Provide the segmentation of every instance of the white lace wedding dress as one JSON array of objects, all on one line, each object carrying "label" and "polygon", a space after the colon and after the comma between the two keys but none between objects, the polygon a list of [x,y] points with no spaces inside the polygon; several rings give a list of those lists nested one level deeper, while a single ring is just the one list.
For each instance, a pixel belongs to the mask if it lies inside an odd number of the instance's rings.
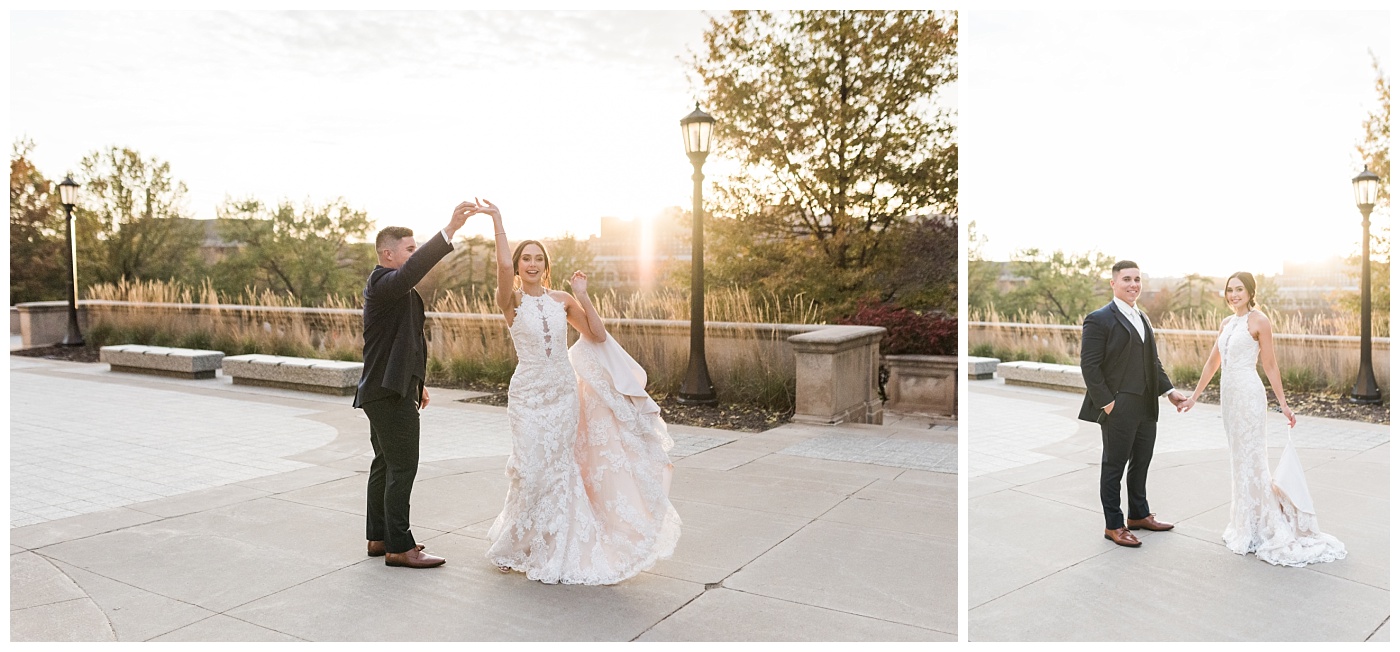
[{"label": "white lace wedding dress", "polygon": [[672,468],[666,452],[673,445],[656,405],[645,393],[645,373],[610,336],[602,345],[582,338],[566,351],[567,324],[564,304],[546,295],[535,297],[525,294],[509,331],[519,360],[510,384],[508,414],[514,448],[505,468],[510,482],[503,509],[487,533],[490,543],[486,556],[493,564],[524,572],[528,578],[546,583],[611,584],[630,578],[671,555],[679,537],[681,521],[668,498]]},{"label": "white lace wedding dress", "polygon": [[1265,388],[1256,369],[1260,348],[1248,329],[1248,315],[1231,317],[1217,340],[1222,360],[1221,383],[1221,409],[1232,460],[1230,521],[1223,534],[1223,540],[1231,551],[1243,555],[1253,551],[1259,559],[1277,565],[1300,567],[1308,564],[1338,560],[1346,556],[1345,546],[1337,538],[1319,531],[1316,515],[1298,506],[1276,486],[1270,473],[1265,428],[1266,401]]}]

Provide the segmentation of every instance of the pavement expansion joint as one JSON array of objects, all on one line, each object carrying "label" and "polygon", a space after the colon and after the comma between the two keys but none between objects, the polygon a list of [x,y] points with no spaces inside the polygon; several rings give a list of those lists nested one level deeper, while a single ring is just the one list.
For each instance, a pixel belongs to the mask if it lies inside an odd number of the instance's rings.
[{"label": "pavement expansion joint", "polygon": [[1387,616],[1380,625],[1377,626],[1366,639],[1367,642],[1370,642],[1373,637],[1382,629],[1386,627],[1389,623],[1391,617]]}]

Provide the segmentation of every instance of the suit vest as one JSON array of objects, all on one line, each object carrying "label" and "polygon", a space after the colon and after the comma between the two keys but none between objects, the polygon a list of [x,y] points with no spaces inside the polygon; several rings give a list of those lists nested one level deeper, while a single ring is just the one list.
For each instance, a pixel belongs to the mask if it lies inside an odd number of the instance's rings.
[{"label": "suit vest", "polygon": [[1150,352],[1144,342],[1130,336],[1136,333],[1130,333],[1127,347],[1124,357],[1124,371],[1121,377],[1123,381],[1117,391],[1149,397],[1152,393],[1148,391],[1149,381],[1149,371],[1152,367],[1150,360]]}]

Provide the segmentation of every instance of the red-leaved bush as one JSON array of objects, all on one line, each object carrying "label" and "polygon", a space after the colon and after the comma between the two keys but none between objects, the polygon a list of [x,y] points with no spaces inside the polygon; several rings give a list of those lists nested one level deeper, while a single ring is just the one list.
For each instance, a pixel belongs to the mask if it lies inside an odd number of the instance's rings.
[{"label": "red-leaved bush", "polygon": [[941,317],[930,314],[922,314],[906,308],[866,300],[858,304],[856,313],[837,320],[838,324],[879,326],[886,328],[887,332],[881,342],[881,355],[919,354],[924,355],[957,355],[957,319]]}]

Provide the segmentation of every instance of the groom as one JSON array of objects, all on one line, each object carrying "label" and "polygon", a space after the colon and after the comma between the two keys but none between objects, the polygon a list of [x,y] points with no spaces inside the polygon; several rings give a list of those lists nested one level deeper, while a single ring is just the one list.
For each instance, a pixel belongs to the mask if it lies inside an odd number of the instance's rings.
[{"label": "groom", "polygon": [[435,234],[419,248],[410,229],[403,227],[386,227],[377,234],[375,245],[379,263],[371,273],[364,291],[364,365],[353,406],[364,410],[370,422],[370,437],[375,455],[369,471],[366,526],[368,556],[385,556],[386,566],[429,568],[444,564],[446,560],[423,552],[424,545],[417,545],[409,528],[410,496],[419,461],[419,411],[428,405],[429,397],[425,385],[427,349],[423,331],[425,320],[423,300],[414,287],[436,263],[453,250],[451,239],[476,207],[465,201],[457,206],[446,228]]},{"label": "groom", "polygon": [[[1101,500],[1105,516],[1104,538],[1122,546],[1137,547],[1142,544],[1130,530],[1144,529],[1156,531],[1168,530],[1175,526],[1157,520],[1149,510],[1146,494],[1147,471],[1152,457],[1159,411],[1157,397],[1164,393],[1173,405],[1181,405],[1187,398],[1174,389],[1159,360],[1152,328],[1148,319],[1135,305],[1141,290],[1141,276],[1136,262],[1121,260],[1114,264],[1110,284],[1114,297],[1113,301],[1088,315],[1084,320],[1081,350],[1081,371],[1087,390],[1079,416],[1081,420],[1099,423],[1101,428],[1103,445],[1101,464]],[[1126,525],[1120,505],[1121,483],[1126,465],[1129,509]]]}]

